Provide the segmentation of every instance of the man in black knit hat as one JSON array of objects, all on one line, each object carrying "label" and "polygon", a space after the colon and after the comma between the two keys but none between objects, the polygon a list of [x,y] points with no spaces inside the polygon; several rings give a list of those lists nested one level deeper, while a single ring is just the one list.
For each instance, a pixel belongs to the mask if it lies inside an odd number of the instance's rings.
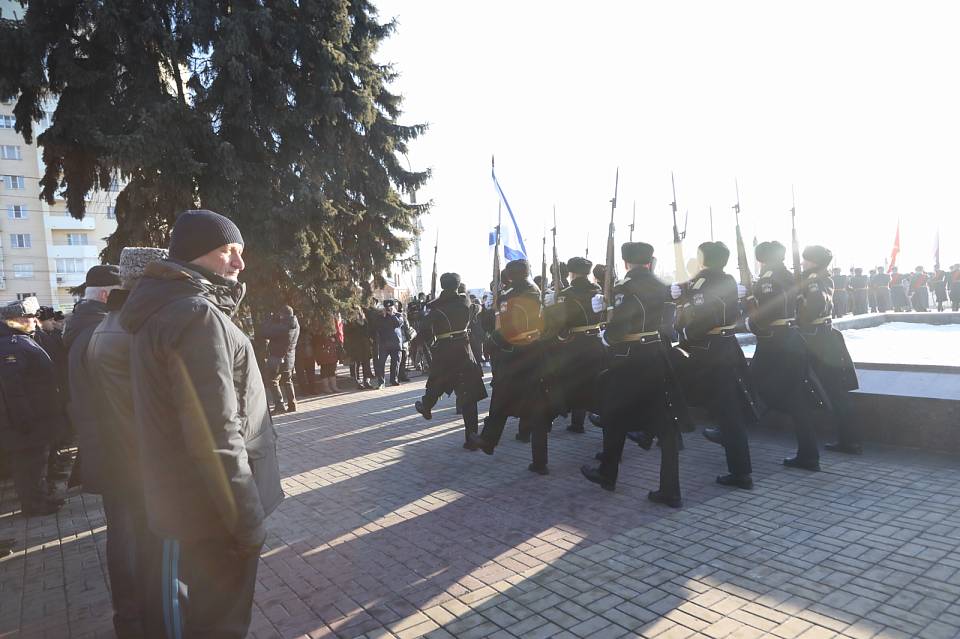
[{"label": "man in black knit hat", "polygon": [[250,339],[230,320],[245,292],[237,277],[243,269],[243,239],[238,228],[228,218],[208,210],[181,213],[172,231],[168,260],[149,264],[120,311],[120,325],[133,336],[130,346],[131,377],[148,526],[162,542],[161,594],[167,637],[245,638],[249,626],[260,550],[266,538],[265,519],[283,499],[276,453],[276,434],[268,409],[267,396]]}]

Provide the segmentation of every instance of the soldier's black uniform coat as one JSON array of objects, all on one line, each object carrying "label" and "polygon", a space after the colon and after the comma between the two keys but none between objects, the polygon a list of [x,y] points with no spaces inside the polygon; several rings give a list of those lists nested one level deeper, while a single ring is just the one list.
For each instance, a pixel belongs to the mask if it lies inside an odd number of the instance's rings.
[{"label": "soldier's black uniform coat", "polygon": [[685,393],[691,404],[706,408],[719,425],[723,440],[729,472],[735,475],[748,475],[752,473],[746,427],[757,420],[757,411],[750,386],[746,361],[732,328],[720,332],[721,327],[732,327],[737,323],[739,306],[736,282],[733,277],[720,270],[708,268],[701,271],[692,279],[678,305],[677,328],[680,338],[680,348],[689,356],[678,360]]},{"label": "soldier's black uniform coat", "polygon": [[854,314],[866,314],[869,310],[869,299],[868,295],[869,277],[861,274],[859,275],[854,275],[850,277],[849,285],[851,290],[852,304]]},{"label": "soldier's black uniform coat", "polygon": [[830,320],[832,312],[833,281],[824,269],[805,272],[797,312],[797,321],[800,332],[809,349],[811,365],[830,401],[834,414],[839,443],[843,445],[859,445],[859,438],[855,433],[849,414],[846,393],[859,387],[855,368],[841,332],[833,328]]},{"label": "soldier's black uniform coat", "polygon": [[[426,386],[426,394],[434,398],[456,392],[459,401],[475,403],[487,396],[482,370],[476,361],[470,343],[469,327],[473,318],[473,311],[467,297],[450,290],[443,290],[438,297],[427,305],[427,311],[420,322],[424,343],[431,344],[432,362]],[[455,337],[437,338],[447,333],[458,333]]]},{"label": "soldier's black uniform coat", "polygon": [[[598,412],[597,381],[605,366],[605,349],[599,336],[599,325],[603,320],[603,314],[592,310],[592,297],[601,293],[601,288],[584,277],[579,277],[559,293],[557,303],[545,309],[546,329],[551,336],[549,350],[546,355],[547,375],[554,413],[565,413],[570,410],[581,409]],[[570,332],[579,327],[598,327],[590,332]]]},{"label": "soldier's black uniform coat", "polygon": [[630,336],[645,333],[659,333],[663,328],[663,318],[666,305],[671,300],[668,287],[646,268],[634,268],[615,285],[614,292],[614,308],[603,337],[609,346],[609,366],[603,376],[601,394],[601,416],[604,427],[633,431],[642,430],[659,435],[665,428],[679,425],[685,426],[689,421],[680,387],[667,352],[667,343],[659,334],[633,341]]},{"label": "soldier's black uniform coat", "polygon": [[811,366],[807,347],[796,325],[797,292],[794,277],[781,262],[767,267],[753,287],[757,305],[749,319],[749,328],[758,337],[755,352],[749,369],[752,383],[762,403],[771,408],[786,413],[792,417],[796,427],[799,446],[798,457],[805,462],[816,462],[819,458],[815,432],[810,409],[827,406],[827,398]]},{"label": "soldier's black uniform coat", "polygon": [[841,273],[835,276],[835,287],[833,313],[833,318],[839,318],[844,316],[850,312],[850,295],[848,288],[849,277]]}]

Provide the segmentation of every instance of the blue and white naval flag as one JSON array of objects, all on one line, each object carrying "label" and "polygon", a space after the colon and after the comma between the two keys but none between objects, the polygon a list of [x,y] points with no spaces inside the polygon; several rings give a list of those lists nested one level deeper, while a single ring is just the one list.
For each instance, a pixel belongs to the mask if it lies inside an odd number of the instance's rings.
[{"label": "blue and white naval flag", "polygon": [[[501,231],[501,243],[505,260],[510,261],[520,259],[527,259],[527,253],[519,227],[515,216],[496,177],[494,168],[492,163],[491,173],[496,191],[507,213],[500,221]],[[491,248],[496,244],[496,234],[495,229],[489,234],[489,244]]]}]

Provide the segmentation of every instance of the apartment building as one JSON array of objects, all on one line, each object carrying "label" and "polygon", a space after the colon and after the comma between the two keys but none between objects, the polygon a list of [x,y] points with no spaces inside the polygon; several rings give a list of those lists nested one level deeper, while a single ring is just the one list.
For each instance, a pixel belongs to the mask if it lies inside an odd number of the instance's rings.
[{"label": "apartment building", "polygon": [[[39,199],[40,179],[43,174],[42,150],[35,144],[27,144],[14,129],[13,102],[0,103],[0,303],[36,294],[41,304],[65,311],[71,310],[75,300],[68,290],[83,282],[86,271],[99,262],[99,255],[105,245],[105,238],[116,230],[114,207],[119,186],[113,185],[110,190],[92,193],[88,196],[85,219],[77,220],[70,215],[64,200],[58,199],[52,207]],[[39,135],[49,124],[55,105],[49,104],[34,131]]]}]

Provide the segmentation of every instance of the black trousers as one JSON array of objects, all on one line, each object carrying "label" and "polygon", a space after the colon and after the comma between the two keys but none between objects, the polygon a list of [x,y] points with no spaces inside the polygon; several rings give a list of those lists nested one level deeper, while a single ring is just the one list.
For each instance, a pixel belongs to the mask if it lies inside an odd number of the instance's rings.
[{"label": "black trousers", "polygon": [[312,359],[307,363],[300,364],[300,359],[297,359],[296,378],[301,387],[302,392],[307,393],[313,388],[315,381],[315,363]]},{"label": "black trousers", "polygon": [[[528,432],[531,438],[532,461],[534,466],[541,468],[546,467],[548,459],[547,438],[549,423],[549,418],[545,416],[531,416],[520,419],[520,433]],[[485,419],[481,435],[485,442],[495,446],[500,442],[507,419],[507,415],[491,413]]]},{"label": "black trousers", "polygon": [[251,621],[253,600],[260,552],[260,547],[241,553],[229,540],[219,539],[189,542],[167,539],[162,542],[161,573],[161,605],[167,639],[245,639]]},{"label": "black trousers", "polygon": [[21,509],[29,509],[41,506],[46,503],[46,493],[42,484],[44,472],[47,463],[48,451],[48,446],[36,446],[7,452],[7,459],[14,485],[21,503]]},{"label": "black trousers", "polygon": [[369,359],[365,359],[358,363],[354,362],[350,364],[350,369],[352,378],[358,381],[368,380],[373,378],[374,376],[373,372],[372,372]]},{"label": "black trousers", "polygon": [[852,419],[850,408],[848,391],[836,390],[829,386],[825,388],[833,408],[832,417],[837,437],[837,443],[846,446],[856,446],[861,443],[858,430]]},{"label": "black trousers", "polygon": [[795,432],[798,446],[796,455],[799,460],[812,463],[819,461],[819,451],[816,430],[816,421],[814,410],[808,403],[803,390],[799,389],[794,395],[789,405],[788,412],[794,423]]},{"label": "black trousers", "polygon": [[582,409],[572,409],[571,412],[571,426],[576,427],[583,427],[585,423],[586,414],[586,410]]},{"label": "black trousers", "polygon": [[159,607],[150,603],[160,599],[160,546],[157,539],[149,529],[142,499],[131,493],[117,493],[109,492],[103,494],[103,505],[107,527],[106,557],[114,613],[113,622],[118,639],[146,637],[161,638],[165,636],[163,617]]},{"label": "black trousers", "polygon": [[[469,441],[470,434],[477,434],[479,429],[479,423],[477,402],[467,402],[461,401],[458,394],[457,399],[458,412],[463,418],[465,429],[465,441]],[[424,395],[421,401],[427,409],[432,409],[436,404],[442,394],[434,394],[427,391]]]},{"label": "black trousers", "polygon": [[737,398],[726,398],[726,402],[721,398],[717,398],[709,408],[711,414],[716,421],[720,432],[729,474],[741,476],[752,474],[752,467],[749,448],[747,427]]},{"label": "black trousers", "polygon": [[[661,454],[660,477],[659,491],[665,495],[680,498],[681,494],[679,476],[679,456],[680,434],[676,429],[670,429],[659,437]],[[616,482],[618,477],[620,463],[624,447],[627,431],[617,428],[606,428],[603,432],[603,458],[601,462],[599,471],[604,478],[611,482]]]}]

